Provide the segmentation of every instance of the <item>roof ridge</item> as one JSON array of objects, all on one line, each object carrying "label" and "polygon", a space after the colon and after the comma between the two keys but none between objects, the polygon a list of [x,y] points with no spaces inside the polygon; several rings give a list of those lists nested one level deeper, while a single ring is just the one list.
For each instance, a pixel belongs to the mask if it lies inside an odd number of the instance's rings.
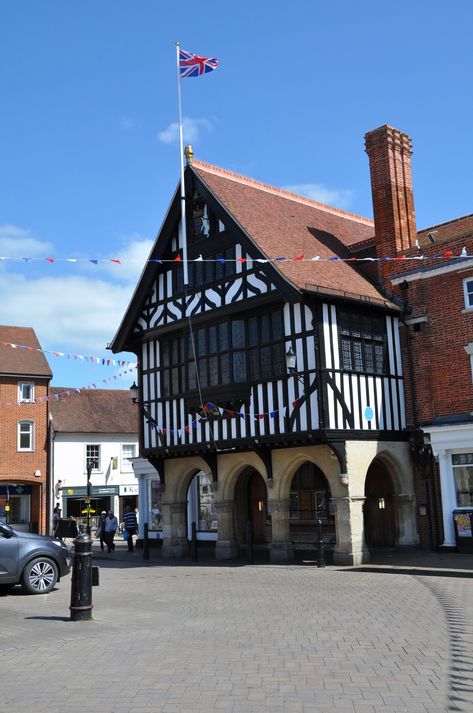
[{"label": "roof ridge", "polygon": [[301,195],[262,182],[254,179],[197,159],[194,158],[191,165],[209,172],[252,187],[289,199],[304,205],[312,206],[346,219],[355,220],[366,225],[375,226],[373,221],[357,214],[322,203]]},{"label": "roof ridge", "polygon": [[463,215],[455,218],[423,228],[417,230],[417,234],[423,233],[431,230],[434,228],[440,227],[464,220],[465,219],[473,217],[473,213]]}]

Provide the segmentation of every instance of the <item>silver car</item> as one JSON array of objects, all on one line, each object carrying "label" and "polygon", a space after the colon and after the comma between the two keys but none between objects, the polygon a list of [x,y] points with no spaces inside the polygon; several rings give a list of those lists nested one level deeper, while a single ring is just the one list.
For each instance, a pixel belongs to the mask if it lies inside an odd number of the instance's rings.
[{"label": "silver car", "polygon": [[0,521],[0,589],[4,590],[20,583],[25,591],[31,594],[42,594],[50,592],[61,577],[69,573],[71,568],[71,554],[62,540],[52,537],[18,531],[3,521]]}]

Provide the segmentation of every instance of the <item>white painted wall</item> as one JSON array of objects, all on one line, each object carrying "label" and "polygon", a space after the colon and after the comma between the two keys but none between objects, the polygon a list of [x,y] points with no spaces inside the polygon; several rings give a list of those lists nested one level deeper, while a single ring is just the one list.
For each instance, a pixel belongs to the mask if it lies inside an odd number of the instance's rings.
[{"label": "white painted wall", "polygon": [[[137,484],[132,465],[125,462],[122,456],[122,444],[135,444],[135,456],[138,456],[138,437],[134,434],[113,434],[55,433],[53,448],[53,481],[55,485],[59,479],[63,481],[63,487],[83,486],[87,485],[86,458],[86,445],[99,445],[101,460],[99,471],[92,470],[91,481],[93,486],[100,485],[124,485]],[[112,461],[115,457],[118,461],[116,470]]]}]

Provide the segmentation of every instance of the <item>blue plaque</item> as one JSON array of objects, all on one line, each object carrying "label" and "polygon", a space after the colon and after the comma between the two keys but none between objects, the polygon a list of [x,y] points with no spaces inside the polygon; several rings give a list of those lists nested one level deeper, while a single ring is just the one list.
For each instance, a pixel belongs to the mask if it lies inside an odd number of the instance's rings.
[{"label": "blue plaque", "polygon": [[368,406],[367,408],[366,406],[365,412],[364,412],[366,420],[370,421],[372,420],[374,416],[374,412],[372,408]]}]

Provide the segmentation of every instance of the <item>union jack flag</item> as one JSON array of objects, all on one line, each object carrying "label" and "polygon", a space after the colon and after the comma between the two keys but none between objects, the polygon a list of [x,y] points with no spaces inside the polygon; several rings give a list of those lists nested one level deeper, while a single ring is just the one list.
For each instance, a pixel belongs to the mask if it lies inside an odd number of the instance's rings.
[{"label": "union jack flag", "polygon": [[180,77],[196,77],[215,70],[218,66],[219,60],[215,58],[201,57],[183,50],[179,48],[179,59]]}]

